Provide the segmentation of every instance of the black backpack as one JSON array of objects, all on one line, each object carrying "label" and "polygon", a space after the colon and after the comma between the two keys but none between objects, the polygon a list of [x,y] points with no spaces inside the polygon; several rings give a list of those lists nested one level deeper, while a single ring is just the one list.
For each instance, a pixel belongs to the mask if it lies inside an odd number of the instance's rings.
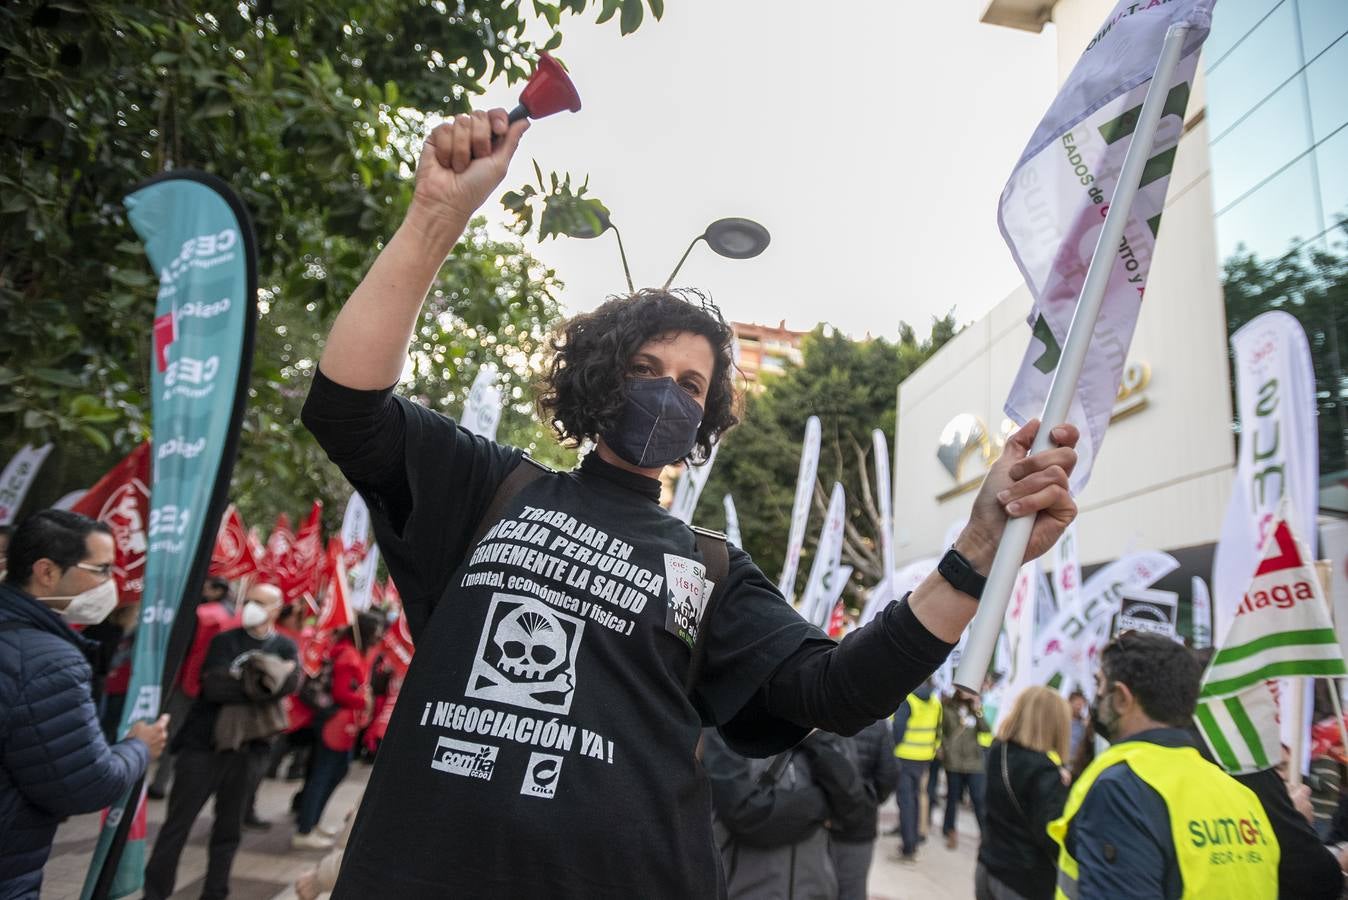
[{"label": "black backpack", "polygon": [[[695,643],[692,649],[692,657],[684,685],[685,693],[691,693],[699,678],[705,659],[705,637],[708,631],[707,627],[722,595],[729,567],[727,540],[725,534],[689,525],[694,533],[700,554],[706,567],[705,577],[713,582],[714,587],[705,607]],[[511,470],[495,492],[469,544],[469,549],[476,547],[488,530],[503,518],[505,510],[512,500],[527,486],[544,475],[557,474],[554,470],[524,454],[520,462]]]}]

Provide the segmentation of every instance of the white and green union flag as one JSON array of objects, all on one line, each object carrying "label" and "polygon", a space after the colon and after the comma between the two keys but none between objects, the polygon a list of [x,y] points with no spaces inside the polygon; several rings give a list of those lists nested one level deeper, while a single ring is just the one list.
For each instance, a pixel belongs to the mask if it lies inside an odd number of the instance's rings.
[{"label": "white and green union flag", "polygon": [[1283,500],[1275,526],[1264,542],[1253,583],[1241,602],[1227,635],[1204,675],[1195,719],[1215,757],[1227,771],[1238,774],[1263,770],[1278,764],[1281,754],[1278,708],[1271,679],[1299,676],[1337,677],[1348,674],[1313,565],[1291,527],[1290,504]]}]

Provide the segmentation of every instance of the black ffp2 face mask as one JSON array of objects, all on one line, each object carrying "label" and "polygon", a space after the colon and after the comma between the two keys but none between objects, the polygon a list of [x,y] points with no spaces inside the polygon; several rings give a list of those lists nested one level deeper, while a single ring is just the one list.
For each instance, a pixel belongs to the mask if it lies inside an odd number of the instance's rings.
[{"label": "black ffp2 face mask", "polygon": [[624,388],[626,396],[623,411],[617,424],[603,435],[605,442],[622,460],[641,468],[657,468],[683,460],[693,451],[704,411],[671,377],[656,378],[628,378]]},{"label": "black ffp2 face mask", "polygon": [[1110,696],[1111,686],[1110,690],[1102,691],[1097,697],[1094,703],[1090,708],[1090,723],[1094,732],[1111,744],[1115,739],[1119,717],[1113,706]]}]

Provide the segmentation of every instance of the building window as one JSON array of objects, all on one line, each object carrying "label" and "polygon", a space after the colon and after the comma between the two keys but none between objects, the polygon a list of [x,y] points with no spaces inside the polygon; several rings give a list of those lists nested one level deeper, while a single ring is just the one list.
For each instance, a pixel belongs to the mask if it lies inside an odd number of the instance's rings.
[{"label": "building window", "polygon": [[1348,3],[1343,0],[1241,0],[1218,5],[1205,52],[1217,236],[1230,332],[1265,310],[1281,309],[1297,317],[1308,335],[1316,380],[1321,475],[1348,477],[1348,251],[1348,81]]}]

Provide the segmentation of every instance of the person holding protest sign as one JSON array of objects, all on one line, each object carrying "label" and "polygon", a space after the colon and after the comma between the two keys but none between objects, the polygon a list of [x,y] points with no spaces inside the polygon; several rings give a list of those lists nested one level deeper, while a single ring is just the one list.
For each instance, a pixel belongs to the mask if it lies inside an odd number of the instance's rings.
[{"label": "person holding protest sign", "polygon": [[646,289],[569,320],[555,338],[539,406],[561,440],[596,444],[577,471],[541,472],[518,451],[473,435],[438,414],[393,395],[431,282],[472,216],[501,182],[527,124],[494,110],[459,116],[435,128],[422,150],[409,214],[334,322],[306,403],[302,420],[368,503],[380,549],[399,588],[417,648],[348,845],[334,896],[724,897],[711,831],[709,790],[693,756],[701,726],[715,725],[732,750],[762,757],[788,749],[815,727],[848,736],[889,713],[944,660],[970,618],[1008,516],[1034,516],[1029,556],[1046,552],[1076,515],[1067,480],[1076,460],[1074,427],[1055,427],[1053,449],[1028,457],[1037,422],[1013,434],[979,491],[969,522],[939,571],[838,644],[801,619],[745,552],[696,533],[658,506],[660,469],[678,461],[702,462],[734,423],[732,333],[716,308],[695,293]]}]

